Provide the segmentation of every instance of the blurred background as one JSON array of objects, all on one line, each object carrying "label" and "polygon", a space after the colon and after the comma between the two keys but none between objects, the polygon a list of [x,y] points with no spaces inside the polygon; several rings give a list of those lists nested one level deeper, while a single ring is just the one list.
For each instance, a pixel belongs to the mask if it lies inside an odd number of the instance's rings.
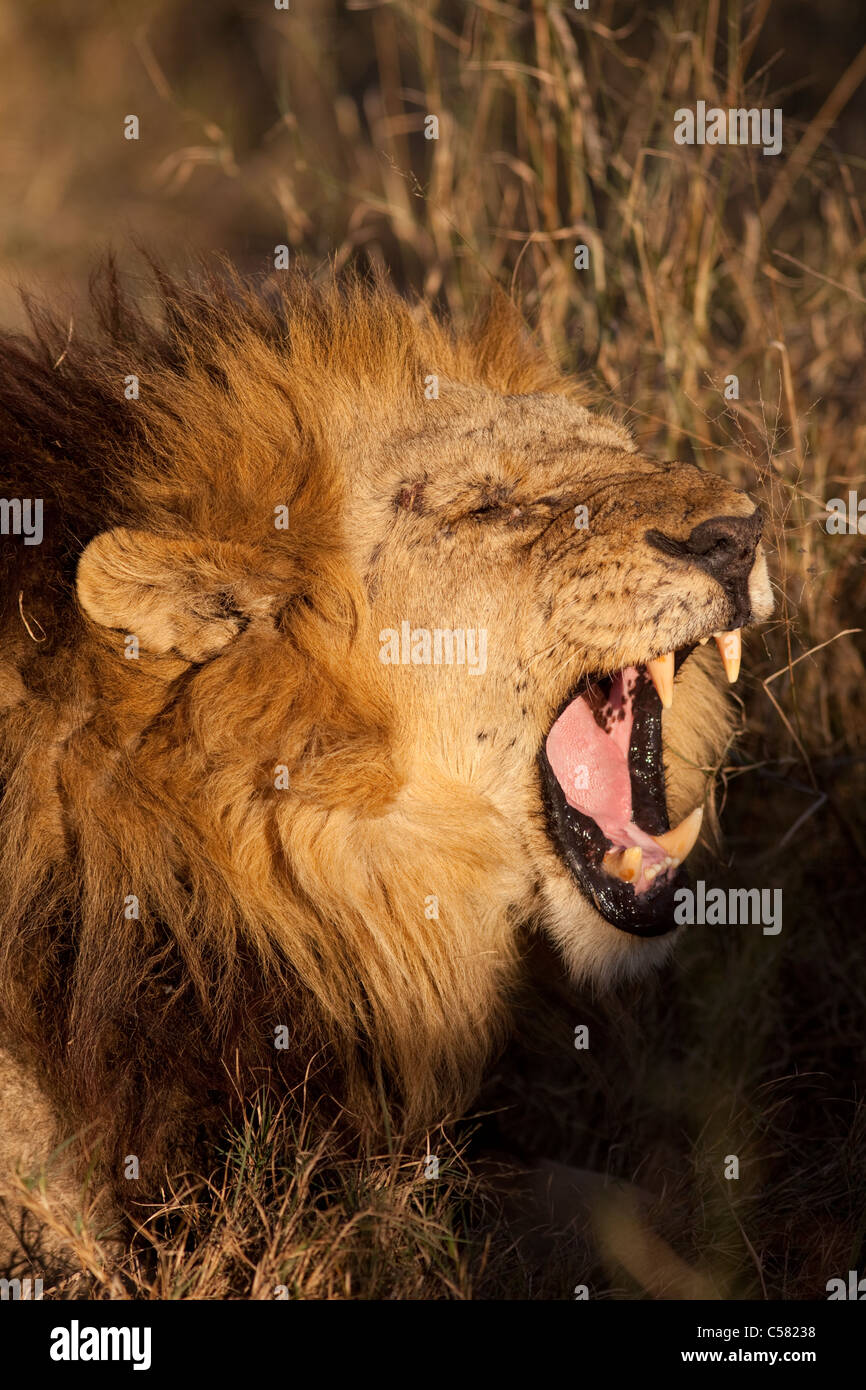
[{"label": "blurred background", "polygon": [[[866,1268],[866,1114],[863,1101],[866,987],[864,615],[866,538],[825,532],[826,501],[866,487],[863,367],[866,143],[866,9],[856,0],[672,0],[651,5],[594,0],[581,12],[566,0],[293,0],[287,11],[266,0],[58,0],[49,7],[0,0],[0,309],[7,326],[26,322],[18,284],[66,304],[73,325],[98,256],[113,247],[131,278],[144,277],[137,241],[179,269],[196,251],[227,251],[245,272],[268,274],[279,243],[315,273],[352,262],[385,264],[401,288],[422,293],[462,321],[493,280],[513,290],[549,353],[574,372],[660,457],[697,460],[748,487],[766,508],[778,616],[749,643],[738,688],[743,736],[720,768],[725,836],[712,882],[784,889],[784,931],[767,938],[756,928],[698,928],[660,979],[606,1000],[576,999],[540,943],[526,943],[532,977],[513,1042],[483,1100],[498,1146],[528,1159],[551,1158],[634,1180],[655,1197],[664,1238],[725,1297],[821,1298],[827,1278]],[[386,1264],[382,1288],[431,1296],[567,1297],[581,1274],[565,1241],[539,1271],[505,1243],[494,1262],[471,1217],[457,1216],[454,1267],[410,1259],[412,1279]],[[675,145],[673,111],[701,99],[709,105],[783,108],[785,146],[777,159],[749,147]],[[614,1257],[585,1273],[595,1296],[639,1297],[655,1291]],[[333,1287],[372,1292],[363,1261],[347,1284],[340,1265]],[[591,1024],[592,1050],[574,1052],[574,1026]],[[740,1180],[722,1178],[727,1154],[740,1155]],[[590,248],[589,269],[574,269],[576,244]],[[124,139],[126,116],[139,117],[140,139]],[[730,374],[739,378],[739,399],[723,395]],[[424,138],[429,115],[438,117],[438,140]]]}]

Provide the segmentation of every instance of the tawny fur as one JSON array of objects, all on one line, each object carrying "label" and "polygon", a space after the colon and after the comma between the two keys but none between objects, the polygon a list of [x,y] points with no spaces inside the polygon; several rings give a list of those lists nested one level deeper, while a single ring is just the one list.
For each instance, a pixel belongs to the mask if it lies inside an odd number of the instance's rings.
[{"label": "tawny fur", "polygon": [[[35,1072],[68,1133],[83,1125],[116,1181],[126,1154],[139,1155],[145,1191],[238,1091],[300,1083],[371,1131],[387,1105],[407,1132],[459,1111],[505,1031],[524,926],[550,931],[575,978],[609,982],[663,957],[670,938],[645,941],[611,928],[582,895],[547,838],[536,758],[553,716],[582,674],[644,661],[727,625],[727,595],[708,575],[680,567],[643,541],[649,526],[682,536],[707,516],[750,514],[753,503],[719,477],[642,457],[625,430],[583,408],[579,384],[553,369],[503,303],[459,335],[379,284],[324,284],[289,275],[269,300],[218,274],[196,288],[161,281],[161,323],[124,305],[110,274],[98,332],[89,343],[38,316],[33,340],[0,345],[3,495],[45,498],[45,543],[34,548],[4,537],[0,743],[5,794],[0,809],[0,1041]],[[731,725],[716,666],[704,654],[686,663],[664,731],[672,817],[704,802]],[[484,675],[457,666],[383,665],[381,632],[411,628],[485,628],[489,647]],[[763,560],[753,582],[756,612],[766,605]],[[124,379],[136,375],[141,398],[125,400]],[[578,505],[589,506],[589,528],[574,527]],[[289,1050],[274,1048],[279,1026],[289,1028]]]}]

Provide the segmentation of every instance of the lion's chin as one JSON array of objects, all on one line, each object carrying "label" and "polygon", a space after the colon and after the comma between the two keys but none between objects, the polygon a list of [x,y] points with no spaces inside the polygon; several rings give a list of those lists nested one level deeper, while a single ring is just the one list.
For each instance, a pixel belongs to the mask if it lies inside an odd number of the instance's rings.
[{"label": "lion's chin", "polygon": [[583,894],[607,922],[624,932],[641,937],[661,936],[675,929],[676,892],[687,880],[680,866],[698,839],[703,809],[697,807],[673,830],[668,817],[662,744],[662,707],[670,702],[674,673],[694,649],[694,643],[669,656],[667,667],[657,662],[628,667],[608,678],[583,680],[561,709],[538,756],[549,837]]}]

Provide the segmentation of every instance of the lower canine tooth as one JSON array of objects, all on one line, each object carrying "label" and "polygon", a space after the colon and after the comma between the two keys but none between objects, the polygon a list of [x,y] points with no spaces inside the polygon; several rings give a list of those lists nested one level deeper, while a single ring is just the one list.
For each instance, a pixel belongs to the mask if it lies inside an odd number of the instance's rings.
[{"label": "lower canine tooth", "polygon": [[661,835],[653,837],[656,843],[672,861],[672,866],[679,865],[692,850],[698,838],[702,824],[703,808],[698,807],[676,827]]},{"label": "lower canine tooth", "polygon": [[673,697],[674,665],[674,653],[670,652],[663,656],[647,662],[647,668],[664,709],[670,708]]},{"label": "lower canine tooth", "polygon": [[602,860],[602,867],[609,874],[627,883],[635,881],[640,875],[643,857],[642,850],[638,847],[634,846],[621,851],[609,851]]},{"label": "lower canine tooth", "polygon": [[740,668],[741,658],[741,629],[714,634],[723,662],[728,682],[733,683],[737,680]]}]

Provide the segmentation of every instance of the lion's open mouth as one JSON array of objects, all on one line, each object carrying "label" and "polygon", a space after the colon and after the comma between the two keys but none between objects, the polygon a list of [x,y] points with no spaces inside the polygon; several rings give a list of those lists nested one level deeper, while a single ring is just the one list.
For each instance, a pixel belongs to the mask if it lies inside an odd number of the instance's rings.
[{"label": "lion's open mouth", "polygon": [[[595,906],[611,924],[634,935],[655,936],[673,929],[674,892],[685,882],[680,866],[698,839],[703,809],[697,808],[672,830],[668,818],[662,750],[662,708],[671,702],[674,673],[694,649],[695,643],[640,667],[630,666],[610,677],[585,679],[570,697],[551,728],[540,755],[543,791],[551,835],[561,856]],[[729,681],[735,679],[739,666],[739,632],[717,635]]]}]

